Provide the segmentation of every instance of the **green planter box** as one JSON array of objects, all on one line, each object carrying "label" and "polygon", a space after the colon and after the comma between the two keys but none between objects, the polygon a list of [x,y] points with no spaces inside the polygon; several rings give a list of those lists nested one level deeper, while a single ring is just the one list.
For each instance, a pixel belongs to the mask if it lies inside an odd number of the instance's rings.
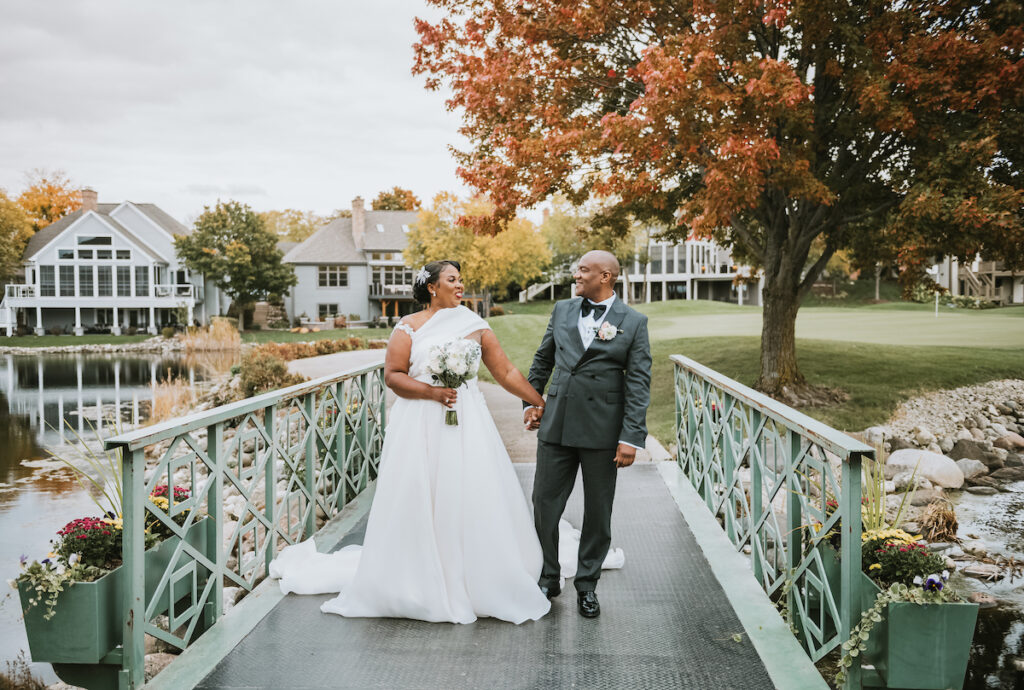
[{"label": "green planter box", "polygon": [[[922,605],[909,602],[895,602],[888,605],[880,622],[875,624],[866,643],[865,661],[875,667],[881,682],[872,684],[870,678],[865,678],[865,686],[907,690],[943,690],[963,687],[978,610],[978,604],[956,602]],[[832,595],[838,603],[840,592],[840,562],[837,552],[828,545],[819,548]],[[862,612],[872,607],[881,590],[875,582],[862,572],[860,586]]]},{"label": "green planter box", "polygon": [[[55,672],[66,682],[89,688],[111,687],[102,678],[113,675],[116,688],[116,671],[121,667],[102,660],[123,644],[124,596],[124,570],[120,566],[95,582],[78,582],[65,589],[58,597],[54,616],[47,621],[44,617],[47,608],[43,605],[29,606],[30,588],[24,583],[19,583],[19,591],[31,658],[35,662],[48,662],[54,665]],[[162,541],[145,553],[146,600],[151,598],[165,570],[169,566],[179,541],[176,536]],[[186,538],[191,545],[209,556],[214,542],[214,521],[205,518],[192,526]],[[192,591],[180,593],[179,598],[190,595]]]},{"label": "green planter box", "polygon": [[949,688],[962,689],[978,612],[978,604],[949,602],[939,604],[921,605],[908,602],[893,602],[887,606],[882,623],[877,624],[871,636],[865,658],[872,662],[887,687],[911,690],[944,690]]}]

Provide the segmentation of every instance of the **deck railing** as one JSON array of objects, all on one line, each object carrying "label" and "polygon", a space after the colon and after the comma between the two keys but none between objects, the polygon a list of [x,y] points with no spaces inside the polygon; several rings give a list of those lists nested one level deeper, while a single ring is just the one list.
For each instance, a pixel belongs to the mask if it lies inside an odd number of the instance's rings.
[{"label": "deck railing", "polygon": [[[123,518],[124,618],[121,687],[136,688],[143,684],[145,635],[150,635],[182,650],[223,614],[225,585],[251,591],[267,574],[269,563],[281,548],[309,537],[375,479],[383,440],[386,407],[382,365],[376,365],[318,379],[108,439],[105,446],[121,449],[123,456]],[[169,534],[159,548],[146,552],[146,531]],[[166,502],[152,496],[154,489],[166,484]]]},{"label": "deck railing", "polygon": [[[674,354],[677,462],[737,549],[749,554],[753,574],[767,595],[784,607],[786,617],[814,662],[845,642],[860,616],[861,524],[861,459],[873,457],[873,448],[688,358]],[[856,664],[850,671],[847,687],[860,687],[860,669]],[[837,574],[831,542],[837,537],[839,542]]]}]

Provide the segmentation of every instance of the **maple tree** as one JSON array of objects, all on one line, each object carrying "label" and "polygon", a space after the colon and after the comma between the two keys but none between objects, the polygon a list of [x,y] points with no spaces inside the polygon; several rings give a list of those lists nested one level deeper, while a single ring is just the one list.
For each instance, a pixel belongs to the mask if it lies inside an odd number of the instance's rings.
[{"label": "maple tree", "polygon": [[[262,217],[245,204],[236,201],[218,202],[214,208],[206,207],[195,222],[192,234],[175,236],[176,253],[189,270],[210,279],[234,300],[240,314],[246,314],[246,306],[273,293],[284,293],[298,282],[291,265],[282,263],[283,253],[276,247],[279,237],[268,230]],[[239,329],[245,327],[240,318]]]},{"label": "maple tree", "polygon": [[34,233],[81,207],[82,202],[80,190],[76,189],[63,171],[58,170],[51,173],[41,169],[37,169],[28,173],[28,185],[18,198],[18,203],[29,215]]},{"label": "maple tree", "polygon": [[382,191],[378,195],[371,203],[371,209],[376,210],[409,211],[418,210],[421,206],[420,200],[414,195],[412,191],[396,186],[388,191]]},{"label": "maple tree", "polygon": [[458,218],[490,215],[494,208],[486,200],[478,198],[463,201],[453,194],[441,193],[436,196],[431,208],[421,210],[416,222],[410,226],[407,246],[403,253],[406,263],[412,266],[419,266],[435,260],[452,259],[461,262],[462,276],[468,291],[501,291],[513,283],[524,285],[529,281],[542,275],[550,264],[551,254],[543,234],[527,219],[517,218],[510,221],[503,232],[493,235],[474,233],[470,227],[457,222]]},{"label": "maple tree", "polygon": [[[936,254],[968,259],[978,252],[1016,267],[1024,265],[1024,196],[1021,191],[1024,10],[1019,2],[968,2],[944,0],[710,0],[577,3],[564,0],[428,0],[445,14],[437,21],[418,20],[414,72],[427,76],[427,88],[449,88],[449,108],[461,111],[469,149],[457,152],[462,179],[494,200],[494,215],[464,221],[485,232],[558,191],[576,205],[596,196],[612,200],[596,223],[622,227],[628,217],[665,224],[670,238],[710,237],[732,248],[733,256],[764,271],[761,367],[756,387],[775,395],[806,386],[796,360],[795,322],[800,303],[837,250],[895,255],[910,284]],[[812,261],[811,247],[820,237],[824,245]]]},{"label": "maple tree", "polygon": [[22,207],[8,196],[5,190],[0,189],[0,285],[14,278],[22,262],[22,255],[27,242],[33,234],[32,222]]}]

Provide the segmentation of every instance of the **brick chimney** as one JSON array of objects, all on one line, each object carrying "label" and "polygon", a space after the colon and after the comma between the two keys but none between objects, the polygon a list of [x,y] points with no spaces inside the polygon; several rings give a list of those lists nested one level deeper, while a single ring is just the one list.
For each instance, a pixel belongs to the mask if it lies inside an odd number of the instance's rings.
[{"label": "brick chimney", "polygon": [[80,190],[82,202],[81,210],[84,213],[88,211],[97,211],[98,196],[97,192],[89,188],[84,188]]},{"label": "brick chimney", "polygon": [[352,200],[352,233],[354,242],[357,248],[362,249],[365,245],[364,241],[365,229],[365,214],[364,201],[362,197],[358,196]]},{"label": "brick chimney", "polygon": [[545,207],[542,211],[542,223],[546,223],[549,219],[550,215],[550,208]]}]

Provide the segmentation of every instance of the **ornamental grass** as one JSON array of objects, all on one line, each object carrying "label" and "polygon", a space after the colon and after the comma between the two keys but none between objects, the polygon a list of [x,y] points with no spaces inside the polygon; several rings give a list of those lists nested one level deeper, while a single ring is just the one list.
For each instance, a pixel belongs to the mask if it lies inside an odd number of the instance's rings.
[{"label": "ornamental grass", "polygon": [[235,320],[222,317],[213,317],[208,327],[189,327],[182,337],[184,348],[187,353],[207,351],[239,350],[241,343],[241,337],[237,329]]}]

